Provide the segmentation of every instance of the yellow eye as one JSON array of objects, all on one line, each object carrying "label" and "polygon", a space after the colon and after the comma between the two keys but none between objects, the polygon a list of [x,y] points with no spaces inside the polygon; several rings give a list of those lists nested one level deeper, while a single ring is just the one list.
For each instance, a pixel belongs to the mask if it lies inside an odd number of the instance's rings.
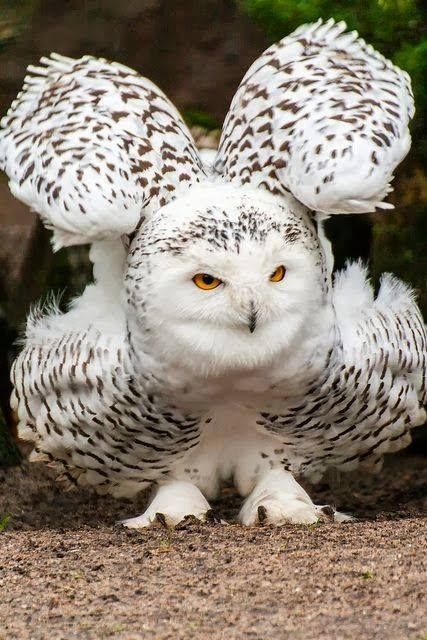
[{"label": "yellow eye", "polygon": [[204,290],[211,290],[217,288],[222,282],[221,280],[209,274],[203,273],[199,273],[194,276],[192,280],[196,286]]},{"label": "yellow eye", "polygon": [[282,280],[283,280],[284,277],[286,272],[285,266],[281,265],[270,275],[270,281],[274,282],[278,282]]}]

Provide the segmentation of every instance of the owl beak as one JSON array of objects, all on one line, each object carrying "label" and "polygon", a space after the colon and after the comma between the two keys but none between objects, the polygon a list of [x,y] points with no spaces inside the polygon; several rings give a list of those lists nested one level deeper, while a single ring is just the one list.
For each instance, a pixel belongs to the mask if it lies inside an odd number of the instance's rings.
[{"label": "owl beak", "polygon": [[257,312],[253,301],[251,301],[250,304],[250,310],[248,322],[248,327],[251,334],[255,331],[257,319]]}]

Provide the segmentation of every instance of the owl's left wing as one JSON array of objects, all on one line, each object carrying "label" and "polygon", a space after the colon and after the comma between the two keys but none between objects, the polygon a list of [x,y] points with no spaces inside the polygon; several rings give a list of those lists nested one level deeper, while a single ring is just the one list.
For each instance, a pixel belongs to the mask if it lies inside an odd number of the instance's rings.
[{"label": "owl's left wing", "polygon": [[279,415],[261,414],[256,422],[281,438],[287,457],[286,463],[291,471],[304,474],[317,482],[329,466],[349,472],[362,465],[373,470],[380,467],[383,455],[407,447],[411,441],[410,429],[423,424],[426,418],[425,405],[427,401],[427,336],[425,327],[411,289],[388,273],[384,276],[376,299],[365,270],[356,262],[335,277],[333,300],[336,313],[337,331],[334,348],[329,354],[322,373],[313,376],[307,373],[305,391],[292,406]]},{"label": "owl's left wing", "polygon": [[409,76],[360,39],[356,32],[345,33],[346,23],[319,22],[305,25],[264,52],[249,69],[235,94],[225,121],[215,166],[216,172],[233,182],[263,187],[275,193],[290,192],[308,208],[328,214],[369,212],[379,208],[393,208],[382,200],[388,194],[395,169],[410,149],[408,123],[414,112]]}]

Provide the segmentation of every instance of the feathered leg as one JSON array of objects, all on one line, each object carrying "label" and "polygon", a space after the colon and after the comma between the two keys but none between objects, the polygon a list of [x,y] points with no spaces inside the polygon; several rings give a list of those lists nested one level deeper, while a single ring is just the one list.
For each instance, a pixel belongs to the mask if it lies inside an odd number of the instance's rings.
[{"label": "feathered leg", "polygon": [[121,521],[123,525],[129,528],[133,528],[138,529],[152,526],[156,522],[163,522],[169,526],[175,526],[187,516],[191,515],[201,520],[206,520],[206,513],[210,510],[210,506],[206,499],[196,486],[189,482],[179,481],[175,481],[168,484],[163,485],[158,488],[152,501],[146,511],[140,516]]},{"label": "feathered leg", "polygon": [[296,524],[313,524],[326,515],[332,517],[335,521],[340,522],[351,519],[351,517],[333,510],[331,507],[315,505],[307,493],[296,481],[290,472],[280,469],[274,469],[267,472],[260,480],[244,503],[239,515],[240,522],[245,525],[251,525],[262,523],[279,525],[289,522]]}]

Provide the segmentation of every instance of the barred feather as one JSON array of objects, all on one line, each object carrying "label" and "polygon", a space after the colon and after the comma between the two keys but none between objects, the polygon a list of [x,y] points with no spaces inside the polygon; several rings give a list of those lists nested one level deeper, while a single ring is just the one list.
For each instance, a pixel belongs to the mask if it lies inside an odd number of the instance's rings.
[{"label": "barred feather", "polygon": [[389,191],[394,170],[406,155],[410,147],[408,124],[415,111],[409,76],[399,69],[359,38],[357,32],[347,33],[345,22],[335,23],[332,19],[324,23],[320,20],[313,24],[305,25],[265,51],[248,70],[234,97],[224,124],[215,166],[217,173],[234,183],[261,186],[274,193],[290,193],[309,208],[327,214],[342,213],[360,213],[392,208],[384,199]]}]

